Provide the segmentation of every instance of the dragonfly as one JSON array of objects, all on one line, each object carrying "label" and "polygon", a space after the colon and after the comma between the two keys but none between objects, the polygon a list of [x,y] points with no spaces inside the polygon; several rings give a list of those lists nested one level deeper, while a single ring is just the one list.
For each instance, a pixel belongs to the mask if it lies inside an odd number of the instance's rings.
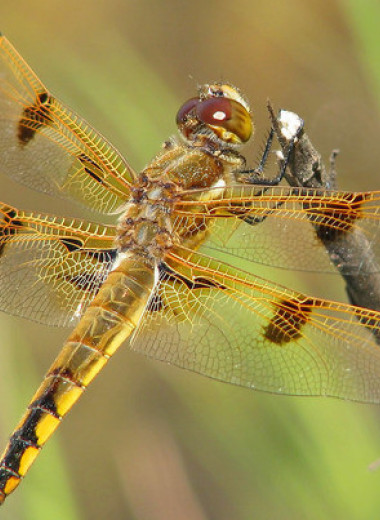
[{"label": "dragonfly", "polygon": [[[254,274],[259,264],[292,269],[334,272],[320,237],[331,242],[358,232],[363,233],[375,252],[378,246],[380,191],[354,192],[297,188],[277,182],[260,182],[260,172],[248,170],[240,147],[253,135],[253,120],[249,104],[237,88],[227,83],[206,84],[179,108],[176,119],[179,134],[165,142],[157,155],[141,172],[135,171],[115,148],[89,124],[51,94],[3,34],[0,38],[0,172],[22,184],[44,193],[74,200],[96,214],[92,221],[19,209],[0,202],[0,308],[8,313],[53,326],[71,326],[71,332],[11,436],[0,461],[0,503],[15,490],[53,432],[99,372],[124,342],[133,350],[153,358],[228,383],[279,394],[327,396],[372,403],[380,403],[380,350],[375,334],[380,330],[380,312],[315,297],[287,288]],[[354,262],[345,268],[352,277],[363,275],[363,265]],[[114,225],[101,223],[101,214],[114,215]],[[241,270],[242,259],[248,267]]]}]

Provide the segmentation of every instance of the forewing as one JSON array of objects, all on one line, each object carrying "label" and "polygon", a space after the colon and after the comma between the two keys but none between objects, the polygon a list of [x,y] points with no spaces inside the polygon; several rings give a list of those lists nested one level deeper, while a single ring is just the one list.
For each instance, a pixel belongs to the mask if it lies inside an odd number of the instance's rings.
[{"label": "forewing", "polygon": [[113,246],[114,228],[84,221],[22,211],[0,202],[0,309],[4,311],[50,325],[60,326],[67,325],[80,317],[88,304],[95,296],[108,273],[115,259],[116,253]]},{"label": "forewing", "polygon": [[257,186],[237,185],[226,188],[212,188],[198,193],[202,200],[190,200],[198,197],[197,192],[189,192],[187,200],[182,200],[177,204],[176,211],[177,216],[176,229],[193,230],[188,234],[195,235],[203,227],[209,230],[201,251],[213,256],[216,252],[230,255],[265,265],[301,271],[336,272],[327,253],[326,245],[338,244],[345,261],[340,274],[358,274],[369,270],[378,271],[377,263],[364,263],[356,251],[350,249],[350,241],[344,240],[346,236],[361,233],[361,250],[366,249],[376,258],[380,253],[380,192],[338,192],[286,187],[272,187],[260,195],[261,190]]},{"label": "forewing", "polygon": [[0,35],[0,153],[2,158],[0,172],[25,185],[39,191],[64,197],[69,197],[93,209],[103,212],[113,212],[129,197],[129,186],[134,177],[133,171],[120,154],[97,132],[81,118],[57,100],[45,87],[5,37]]},{"label": "forewing", "polygon": [[153,357],[222,381],[270,392],[301,395],[322,395],[369,402],[380,402],[380,351],[371,332],[379,332],[380,314],[375,312],[306,296],[286,289],[198,253],[178,248],[160,268],[160,280],[132,343],[133,349]]}]

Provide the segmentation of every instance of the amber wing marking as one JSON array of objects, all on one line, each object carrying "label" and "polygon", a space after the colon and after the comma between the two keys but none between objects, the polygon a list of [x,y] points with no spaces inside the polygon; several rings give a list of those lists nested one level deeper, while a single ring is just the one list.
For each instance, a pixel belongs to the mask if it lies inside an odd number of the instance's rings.
[{"label": "amber wing marking", "polygon": [[18,210],[8,205],[0,203],[0,308],[8,312],[48,324],[65,325],[80,317],[89,303],[96,294],[104,281],[116,258],[116,251],[114,247],[115,227],[107,226],[75,219],[65,219],[54,216]]},{"label": "amber wing marking", "polygon": [[[227,382],[271,392],[301,395],[327,395],[361,401],[380,402],[380,388],[378,376],[380,368],[380,350],[370,330],[376,330],[380,325],[379,313],[342,304],[305,296],[201,254],[177,247],[176,253],[170,254],[167,259],[170,269],[168,276],[163,273],[155,291],[155,298],[161,302],[154,310],[148,308],[132,341],[132,348],[151,357]],[[196,290],[192,289],[199,279],[203,280]]]},{"label": "amber wing marking", "polygon": [[85,121],[61,103],[50,93],[3,35],[0,39],[0,151],[2,158],[0,169],[2,173],[33,189],[62,197],[69,197],[98,211],[112,212],[118,209],[129,195],[130,183],[135,179],[135,173],[122,156],[97,132]]},{"label": "amber wing marking", "polygon": [[23,225],[21,221],[17,219],[17,210],[16,210],[10,206],[3,204],[1,209],[0,234],[0,257],[4,254],[4,250],[7,242],[9,242],[12,236],[13,236],[19,231],[20,231]]},{"label": "amber wing marking", "polygon": [[368,199],[372,199],[373,195],[364,193],[352,194],[343,194],[341,201],[323,201],[323,204],[319,203],[304,204],[304,208],[310,216],[311,221],[315,224],[317,236],[322,239],[331,241],[336,240],[339,236],[352,230],[356,221],[362,219],[365,215],[364,211],[365,207],[364,202]]},{"label": "amber wing marking", "polygon": [[42,127],[53,123],[53,120],[49,112],[52,98],[47,92],[39,93],[34,104],[25,108],[24,110],[18,126],[18,137],[21,145],[24,146],[33,138],[37,130]]},{"label": "amber wing marking", "polygon": [[[288,187],[271,187],[264,196],[256,197],[257,187],[236,185],[225,189],[215,188],[202,190],[202,198],[206,198],[208,193],[213,194],[213,200],[180,200],[176,208],[177,221],[175,226],[179,229],[192,230],[193,235],[203,229],[209,229],[207,239],[201,247],[202,252],[213,255],[217,252],[231,255],[229,261],[236,264],[236,258],[240,258],[269,266],[308,271],[336,273],[320,238],[329,236],[331,241],[339,239],[343,233],[353,233],[358,230],[367,238],[376,258],[380,254],[378,241],[373,239],[380,233],[380,192],[354,193],[299,189]],[[355,263],[358,256],[352,254],[347,250],[345,256],[347,261],[344,274],[363,274],[363,262]],[[254,226],[247,223],[246,218],[259,224]],[[348,263],[351,257],[353,263]]]},{"label": "amber wing marking", "polygon": [[82,153],[80,154],[79,154],[77,158],[82,164],[85,172],[93,179],[97,182],[101,184],[105,184],[103,180],[102,181],[102,176],[104,176],[104,173],[102,169],[89,157]]},{"label": "amber wing marking", "polygon": [[301,337],[302,333],[302,329],[307,322],[313,308],[317,302],[310,298],[305,299],[305,300],[293,298],[288,300],[281,300],[275,303],[274,306],[276,310],[275,314],[264,330],[264,337],[270,341],[278,345],[282,345],[288,343]]}]

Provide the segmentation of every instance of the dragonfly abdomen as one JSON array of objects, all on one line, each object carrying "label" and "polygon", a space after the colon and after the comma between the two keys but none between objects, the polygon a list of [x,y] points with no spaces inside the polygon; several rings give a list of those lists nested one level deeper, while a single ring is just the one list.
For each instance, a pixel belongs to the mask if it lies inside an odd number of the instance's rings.
[{"label": "dragonfly abdomen", "polygon": [[0,504],[14,490],[27,472],[43,446],[59,425],[62,419],[77,401],[89,384],[104,366],[117,349],[134,331],[146,307],[155,282],[155,268],[151,262],[139,256],[126,256],[109,275],[99,292],[66,342],[30,403],[26,412],[10,439],[0,462]]}]

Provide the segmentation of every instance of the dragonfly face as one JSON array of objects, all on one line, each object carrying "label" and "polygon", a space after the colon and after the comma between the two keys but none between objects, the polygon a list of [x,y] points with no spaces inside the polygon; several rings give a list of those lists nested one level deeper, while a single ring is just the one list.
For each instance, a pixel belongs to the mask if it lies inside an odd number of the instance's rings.
[{"label": "dragonfly face", "polygon": [[205,85],[199,89],[199,97],[192,98],[183,104],[177,114],[176,120],[179,130],[190,143],[199,146],[204,146],[208,143],[214,143],[220,147],[221,151],[226,148],[245,143],[250,138],[252,131],[252,121],[248,104],[237,89],[230,85],[216,84],[218,85]]},{"label": "dragonfly face", "polygon": [[[12,436],[0,462],[0,501],[15,489],[46,442],[78,398],[124,341],[133,349],[160,360],[224,381],[265,391],[299,395],[323,395],[368,402],[380,402],[380,351],[374,335],[380,328],[379,312],[307,296],[255,276],[255,262],[282,267],[334,272],[321,242],[361,232],[377,250],[380,192],[352,193],[251,185],[241,174],[245,161],[238,147],[248,140],[253,130],[249,107],[237,88],[226,84],[204,85],[197,96],[183,104],[176,117],[181,139],[171,139],[141,173],[136,173],[117,150],[75,113],[58,101],[43,85],[5,38],[0,36],[0,172],[32,188],[53,195],[70,198],[101,213],[120,213],[115,226],[17,209],[5,203],[0,203],[0,307],[5,311],[51,325],[72,325],[72,330],[59,356],[53,363]],[[346,273],[352,276],[365,275],[360,261],[347,262]],[[251,261],[252,270],[242,271],[238,265],[240,258]],[[216,258],[220,252],[230,259],[225,263]]]}]

